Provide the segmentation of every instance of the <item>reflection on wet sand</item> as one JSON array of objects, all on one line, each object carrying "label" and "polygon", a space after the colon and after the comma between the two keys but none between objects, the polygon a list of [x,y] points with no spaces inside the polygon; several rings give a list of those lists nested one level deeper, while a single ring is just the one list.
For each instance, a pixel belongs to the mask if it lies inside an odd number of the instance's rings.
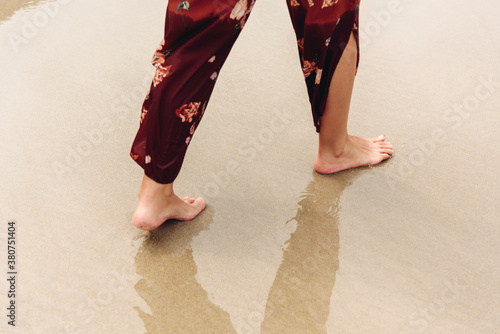
[{"label": "reflection on wet sand", "polygon": [[[313,179],[309,184],[301,197],[296,216],[290,220],[297,221],[297,228],[287,243],[282,262],[270,291],[261,329],[262,333],[303,333],[307,332],[326,333],[326,324],[330,308],[330,299],[339,263],[339,235],[338,226],[341,209],[340,205],[343,192],[352,182],[359,173],[360,169],[338,173],[335,177],[320,175],[313,171]],[[185,332],[234,333],[235,331],[228,314],[209,300],[207,293],[196,280],[197,269],[190,245],[194,237],[204,230],[213,222],[214,207],[209,207],[192,223],[168,223],[148,235],[136,257],[136,272],[143,277],[136,285],[137,292],[144,299],[151,309],[151,314],[136,308],[145,326],[147,333],[176,333]]]},{"label": "reflection on wet sand", "polygon": [[192,253],[191,243],[192,239],[213,222],[214,208],[209,206],[193,223],[177,222],[164,224],[158,229],[150,233],[142,245],[136,257],[136,272],[142,277],[135,286],[137,292],[151,308],[151,314],[136,307],[140,317],[144,323],[146,333],[235,333],[227,312],[210,302],[207,293],[196,280],[197,268]]},{"label": "reflection on wet sand", "polygon": [[[261,333],[326,333],[326,323],[329,315],[331,295],[339,265],[339,233],[338,226],[341,209],[340,205],[343,192],[359,174],[361,169],[342,172],[334,176],[324,176],[313,172],[313,179],[309,184],[301,197],[296,216],[290,220],[297,221],[297,228],[287,243],[282,262],[270,291],[261,328]],[[207,293],[196,280],[197,268],[192,253],[191,243],[193,238],[213,222],[213,207],[209,207],[192,223],[171,223],[163,225],[157,230],[149,234],[136,257],[136,272],[143,277],[136,285],[137,292],[144,299],[151,309],[151,314],[136,307],[148,333],[178,333],[183,332],[234,333],[235,331],[228,314],[209,300]]]},{"label": "reflection on wet sand", "polygon": [[283,260],[270,291],[261,330],[262,333],[327,333],[326,324],[329,315],[331,294],[335,283],[336,272],[339,267],[339,233],[338,226],[341,209],[340,203],[343,192],[346,188],[359,173],[360,169],[338,173],[334,176],[319,175],[313,171],[313,179],[308,185],[300,202],[296,217],[291,219],[297,222],[297,229],[292,235],[283,256]]}]

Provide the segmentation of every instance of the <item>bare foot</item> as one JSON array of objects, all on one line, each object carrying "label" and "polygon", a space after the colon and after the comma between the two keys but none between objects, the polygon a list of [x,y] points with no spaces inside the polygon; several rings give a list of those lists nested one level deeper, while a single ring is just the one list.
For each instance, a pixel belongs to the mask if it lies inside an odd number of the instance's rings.
[{"label": "bare foot", "polygon": [[150,231],[156,229],[164,222],[169,219],[174,219],[184,221],[192,220],[202,211],[205,209],[206,204],[204,199],[200,197],[195,199],[187,197],[181,198],[174,194],[172,184],[163,185],[157,183],[145,175],[139,193],[139,203],[134,214],[132,219],[135,226],[143,230]]},{"label": "bare foot", "polygon": [[372,165],[375,165],[388,158],[393,154],[392,146],[389,142],[385,142],[385,138],[383,135],[373,138],[367,139],[348,135],[344,148],[336,152],[332,150],[324,150],[319,153],[314,162],[314,169],[321,174],[331,174],[340,171],[356,167]]}]

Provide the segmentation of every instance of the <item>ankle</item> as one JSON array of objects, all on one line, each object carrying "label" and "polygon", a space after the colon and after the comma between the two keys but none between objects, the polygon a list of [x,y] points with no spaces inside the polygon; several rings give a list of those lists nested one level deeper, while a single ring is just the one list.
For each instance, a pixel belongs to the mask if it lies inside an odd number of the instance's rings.
[{"label": "ankle", "polygon": [[158,183],[145,175],[144,176],[143,181],[141,185],[138,193],[139,197],[161,197],[166,198],[175,197],[173,189],[173,183],[165,184]]},{"label": "ankle", "polygon": [[348,135],[328,142],[324,141],[320,143],[319,148],[318,155],[322,157],[338,158],[344,155],[347,149],[348,144],[350,140]]}]

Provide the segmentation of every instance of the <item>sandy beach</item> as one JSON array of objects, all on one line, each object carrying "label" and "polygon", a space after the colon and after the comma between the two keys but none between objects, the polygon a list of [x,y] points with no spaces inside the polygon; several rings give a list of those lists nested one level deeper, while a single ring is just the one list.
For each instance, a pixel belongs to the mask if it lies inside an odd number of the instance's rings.
[{"label": "sandy beach", "polygon": [[[349,132],[366,138],[384,134],[394,146],[395,155],[380,165],[349,170],[325,177],[313,171],[317,140],[291,22],[284,1],[259,0],[220,75],[205,115],[193,139],[174,189],[181,196],[204,196],[208,208],[192,222],[167,222],[151,233],[136,229],[131,222],[143,173],[128,154],[139,125],[141,106],[155,71],[149,60],[162,39],[166,1],[97,0],[11,1],[0,6],[0,259],[2,269],[0,282],[1,333],[362,333],[405,334],[422,333],[485,334],[500,333],[500,219],[499,136],[500,120],[500,2],[487,0],[474,7],[466,0],[446,1],[377,0],[361,2],[360,33],[361,59],[356,79],[350,115]],[[8,269],[9,222],[15,222],[15,273]],[[15,328],[8,324],[9,304],[15,300]],[[15,276],[15,298],[8,297],[11,276]]]}]

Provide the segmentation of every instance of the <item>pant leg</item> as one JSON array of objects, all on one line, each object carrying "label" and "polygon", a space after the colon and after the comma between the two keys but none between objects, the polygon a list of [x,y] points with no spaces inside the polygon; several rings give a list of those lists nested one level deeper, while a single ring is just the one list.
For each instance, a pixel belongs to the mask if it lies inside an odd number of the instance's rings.
[{"label": "pant leg", "polygon": [[287,0],[287,4],[297,38],[300,58],[312,109],[314,124],[318,133],[320,131],[321,119],[325,109],[331,81],[336,68],[352,32],[358,46],[358,64],[359,60],[358,14],[360,0]]},{"label": "pant leg", "polygon": [[173,182],[180,170],[188,146],[206,108],[220,71],[233,45],[244,26],[254,4],[255,0],[169,0],[167,8],[164,39],[154,55],[152,62],[157,69],[149,91],[142,107],[140,127],[131,148],[130,156],[144,169],[146,175],[155,181],[164,184]]}]

